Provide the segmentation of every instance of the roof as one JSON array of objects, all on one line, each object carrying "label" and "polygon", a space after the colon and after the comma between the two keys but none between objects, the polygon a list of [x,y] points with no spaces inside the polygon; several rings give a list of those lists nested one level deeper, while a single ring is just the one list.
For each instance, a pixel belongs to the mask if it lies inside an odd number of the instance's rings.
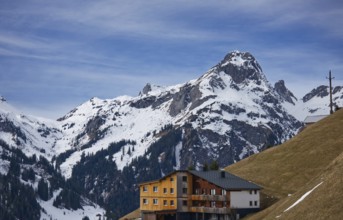
[{"label": "roof", "polygon": [[[155,180],[142,183],[138,184],[141,185],[139,186],[155,182],[157,182],[175,173],[180,172],[188,172],[203,179],[216,185],[227,190],[240,190],[245,189],[250,190],[259,189],[263,188],[251,182],[234,175],[225,171],[217,170],[206,171],[184,170],[177,170],[179,171],[174,171],[170,173],[158,180]],[[221,172],[225,172],[225,177],[221,177]]]},{"label": "roof", "polygon": [[[227,190],[236,190],[247,189],[250,190],[259,189],[263,188],[259,186],[254,183],[251,182],[234,175],[225,171],[221,171],[216,170],[218,171],[188,171],[194,175],[204,179],[218,186]],[[221,177],[221,172],[225,172],[225,177]]]},{"label": "roof", "polygon": [[307,116],[304,121],[304,123],[314,123],[319,121],[324,118],[328,116],[329,115],[315,115],[313,116]]}]

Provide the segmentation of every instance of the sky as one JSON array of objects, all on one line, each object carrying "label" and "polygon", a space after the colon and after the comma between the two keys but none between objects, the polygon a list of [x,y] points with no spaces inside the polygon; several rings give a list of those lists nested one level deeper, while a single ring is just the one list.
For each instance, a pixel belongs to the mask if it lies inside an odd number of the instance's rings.
[{"label": "sky", "polygon": [[210,1],[188,0],[110,1],[96,0],[61,0],[57,1],[37,0],[0,0],[0,95],[4,96],[10,104],[28,114],[57,119],[79,105],[93,97],[108,99],[123,95],[137,96],[146,83],[168,86],[186,82],[197,78],[222,60],[226,54],[234,50],[248,51],[257,59],[271,84],[283,78],[287,87],[299,98],[319,85],[328,84],[327,76],[330,69],[334,77],[333,85],[343,85],[343,0],[284,0],[216,0]]}]

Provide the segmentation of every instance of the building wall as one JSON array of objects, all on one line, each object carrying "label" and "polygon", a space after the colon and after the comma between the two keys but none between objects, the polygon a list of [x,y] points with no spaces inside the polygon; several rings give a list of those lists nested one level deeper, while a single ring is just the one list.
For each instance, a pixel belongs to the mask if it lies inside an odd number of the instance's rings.
[{"label": "building wall", "polygon": [[[177,200],[178,200],[177,204],[178,204],[177,208],[178,212],[186,212],[188,211],[191,204],[191,199],[190,195],[192,194],[193,188],[193,184],[192,186],[193,180],[193,175],[192,175],[187,172],[178,172],[177,175]],[[184,190],[185,188],[186,190],[186,191]]]},{"label": "building wall", "polygon": [[255,208],[260,208],[260,191],[258,190],[246,190],[242,191],[232,191],[230,192],[231,208]]},{"label": "building wall", "polygon": [[[140,185],[140,209],[143,211],[149,211],[172,210],[176,210],[177,208],[177,178],[176,174],[175,174],[168,176],[158,181],[150,182]],[[154,204],[153,202],[154,198],[158,200],[157,204]],[[157,192],[154,192],[152,188],[157,187]],[[143,201],[146,199],[147,203],[145,205]],[[148,191],[144,191],[144,187],[146,187]],[[171,193],[170,189],[173,189],[173,192]],[[165,206],[164,201],[166,201],[166,205]],[[173,181],[170,181],[172,177]],[[164,189],[166,189],[166,192],[164,192]]]}]

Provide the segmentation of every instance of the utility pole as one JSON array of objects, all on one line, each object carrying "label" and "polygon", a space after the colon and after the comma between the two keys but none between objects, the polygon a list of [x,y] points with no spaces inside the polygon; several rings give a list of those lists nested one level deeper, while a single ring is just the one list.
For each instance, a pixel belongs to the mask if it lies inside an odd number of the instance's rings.
[{"label": "utility pole", "polygon": [[328,79],[329,79],[329,86],[330,102],[330,114],[333,114],[333,109],[332,94],[332,79],[334,79],[334,77],[331,77],[331,69],[329,72],[329,77],[325,77]]}]

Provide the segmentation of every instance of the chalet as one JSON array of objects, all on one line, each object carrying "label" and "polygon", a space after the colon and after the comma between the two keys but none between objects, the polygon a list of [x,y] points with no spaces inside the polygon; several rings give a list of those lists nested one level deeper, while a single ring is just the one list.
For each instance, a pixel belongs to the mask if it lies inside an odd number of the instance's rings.
[{"label": "chalet", "polygon": [[260,186],[224,171],[202,171],[182,170],[180,171],[175,171],[158,180],[147,182],[140,184],[140,208],[143,220],[199,220],[212,219],[225,220],[238,219],[250,213],[258,211],[260,207]]}]

